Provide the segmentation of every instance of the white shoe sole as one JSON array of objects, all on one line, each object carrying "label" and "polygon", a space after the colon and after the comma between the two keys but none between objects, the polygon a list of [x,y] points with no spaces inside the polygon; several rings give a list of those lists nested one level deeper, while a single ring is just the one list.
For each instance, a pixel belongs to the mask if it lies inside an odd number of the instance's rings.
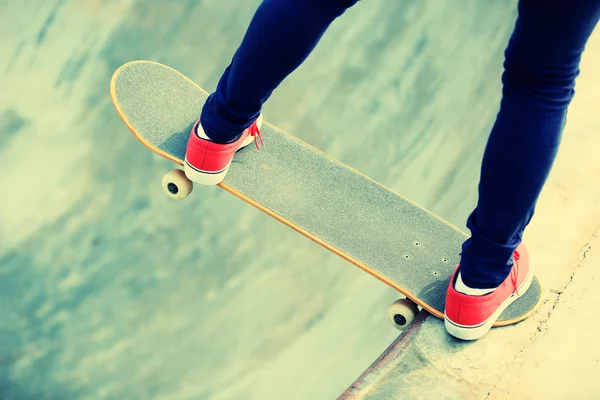
[{"label": "white shoe sole", "polygon": [[460,325],[451,321],[445,316],[444,320],[446,329],[449,334],[459,339],[466,340],[476,340],[482,337],[488,332],[499,317],[506,308],[521,296],[527,292],[533,280],[533,272],[531,268],[527,277],[518,289],[519,294],[514,293],[482,324],[475,326]]},{"label": "white shoe sole", "polygon": [[[194,167],[188,162],[186,156],[184,166],[184,172],[187,178],[193,182],[202,185],[217,185],[223,181],[229,169],[231,162],[221,171],[217,172],[210,172],[201,170]],[[243,148],[254,142],[254,137],[248,136],[237,151]],[[257,119],[257,125],[260,130],[262,127],[262,112]]]},{"label": "white shoe sole", "polygon": [[223,170],[217,173],[204,171],[197,169],[190,165],[186,157],[184,167],[184,172],[187,178],[193,182],[202,185],[217,185],[223,181],[228,171],[230,164]]}]

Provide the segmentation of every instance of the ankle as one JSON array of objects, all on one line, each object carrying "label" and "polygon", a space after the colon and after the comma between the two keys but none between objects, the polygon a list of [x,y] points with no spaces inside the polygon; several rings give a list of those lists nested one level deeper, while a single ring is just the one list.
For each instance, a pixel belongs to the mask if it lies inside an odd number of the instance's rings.
[{"label": "ankle", "polygon": [[463,294],[477,296],[482,296],[490,293],[494,291],[497,287],[489,288],[477,288],[471,287],[465,283],[463,281],[460,270],[459,272],[456,281],[454,285],[454,289],[458,292]]}]

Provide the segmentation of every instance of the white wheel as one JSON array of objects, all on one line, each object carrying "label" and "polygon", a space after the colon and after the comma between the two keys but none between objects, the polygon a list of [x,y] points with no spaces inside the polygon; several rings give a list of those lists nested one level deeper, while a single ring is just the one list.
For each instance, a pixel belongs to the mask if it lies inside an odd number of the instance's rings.
[{"label": "white wheel", "polygon": [[394,302],[388,309],[388,318],[391,324],[400,330],[404,330],[412,323],[418,312],[418,306],[412,301],[408,299],[399,299]]},{"label": "white wheel", "polygon": [[163,177],[162,182],[162,187],[164,192],[171,198],[177,200],[183,199],[189,195],[193,188],[193,183],[186,176],[183,170],[178,169],[174,169],[169,172]]}]

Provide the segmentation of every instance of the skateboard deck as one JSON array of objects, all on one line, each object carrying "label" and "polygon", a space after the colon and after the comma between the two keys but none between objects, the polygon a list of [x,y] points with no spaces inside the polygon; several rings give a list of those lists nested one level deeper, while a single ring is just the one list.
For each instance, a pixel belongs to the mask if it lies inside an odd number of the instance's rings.
[{"label": "skateboard deck", "polygon": [[[261,132],[265,145],[259,151],[252,145],[237,152],[226,176],[220,187],[290,227],[384,282],[438,318],[443,318],[446,291],[451,275],[459,261],[459,251],[467,235],[441,218],[293,136],[264,121]],[[119,115],[130,130],[148,149],[182,166],[190,129],[197,119],[208,94],[191,80],[172,68],[150,61],[133,61],[120,67],[112,77],[110,91],[113,103]],[[541,302],[542,287],[534,276],[530,289],[503,312],[494,326],[510,325],[526,318],[534,312]]]}]

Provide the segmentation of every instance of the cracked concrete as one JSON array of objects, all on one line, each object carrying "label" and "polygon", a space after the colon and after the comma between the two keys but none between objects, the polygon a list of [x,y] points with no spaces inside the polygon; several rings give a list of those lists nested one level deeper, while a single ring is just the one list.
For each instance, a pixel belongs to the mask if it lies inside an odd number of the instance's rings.
[{"label": "cracked concrete", "polygon": [[600,262],[600,240],[598,236],[599,228],[580,252],[576,269],[566,289],[553,306],[550,316],[545,323],[543,329],[536,334],[535,340],[518,355],[513,367],[505,372],[492,392],[490,399],[516,398],[529,399],[547,398],[558,399],[586,399],[597,398],[600,394],[600,382],[597,378],[600,365],[600,351],[595,330],[599,325],[594,315],[600,296],[596,287],[598,276],[597,266]]}]

